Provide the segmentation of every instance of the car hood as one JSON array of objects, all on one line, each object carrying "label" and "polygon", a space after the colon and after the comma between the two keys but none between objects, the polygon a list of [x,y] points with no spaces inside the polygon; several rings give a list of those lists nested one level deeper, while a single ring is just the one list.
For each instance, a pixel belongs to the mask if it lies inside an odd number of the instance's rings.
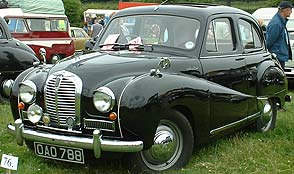
[{"label": "car hood", "polygon": [[160,57],[154,55],[128,53],[104,54],[97,52],[93,53],[79,56],[74,56],[58,63],[50,70],[49,75],[58,71],[62,71],[63,70],[71,72],[75,74],[81,78],[84,87],[88,88],[89,92],[98,87],[103,86],[110,82],[123,78],[128,77],[134,77],[139,76],[143,74],[149,73],[151,69],[157,68],[160,60]]}]

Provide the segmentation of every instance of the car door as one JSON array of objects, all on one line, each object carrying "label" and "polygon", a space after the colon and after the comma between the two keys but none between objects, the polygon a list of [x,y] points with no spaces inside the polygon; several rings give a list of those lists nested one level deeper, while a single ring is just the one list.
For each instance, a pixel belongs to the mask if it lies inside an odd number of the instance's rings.
[{"label": "car door", "polygon": [[[238,27],[242,50],[242,55],[245,59],[248,75],[247,81],[248,83],[248,89],[246,93],[253,96],[257,96],[257,87],[258,79],[257,75],[258,71],[258,67],[261,63],[267,59],[270,59],[270,55],[267,51],[266,53],[265,44],[263,38],[263,34],[256,22],[255,22],[250,18],[246,16],[240,16],[238,20]],[[256,103],[257,102],[249,102],[248,108],[249,108],[248,112],[248,116],[255,114],[257,112]]]},{"label": "car door", "polygon": [[209,88],[210,94],[210,98],[211,132],[212,134],[216,130],[239,120],[246,116],[248,107],[247,96],[244,94],[248,88],[247,78],[248,74],[246,67],[245,58],[242,56],[238,42],[238,37],[236,29],[235,19],[233,15],[224,14],[220,15],[212,16],[207,24],[206,36],[205,36],[200,58],[203,68],[205,78],[211,83]]},{"label": "car door", "polygon": [[82,31],[84,30],[77,29],[73,29],[71,30],[72,34],[73,39],[74,37],[75,49],[78,50],[82,50],[84,49],[84,45],[87,40],[90,39],[88,35],[84,32]]}]

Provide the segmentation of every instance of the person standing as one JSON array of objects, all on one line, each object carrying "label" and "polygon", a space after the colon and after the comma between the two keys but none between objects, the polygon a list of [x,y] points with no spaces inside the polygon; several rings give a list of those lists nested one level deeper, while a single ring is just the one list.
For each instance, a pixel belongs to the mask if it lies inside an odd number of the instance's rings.
[{"label": "person standing", "polygon": [[287,1],[283,1],[281,2],[280,2],[278,7],[278,11],[273,17],[267,26],[266,31],[266,45],[269,51],[269,52],[274,53],[276,54],[279,61],[283,69],[285,68],[285,64],[289,59],[292,60],[292,54],[290,42],[288,32],[286,26],[288,20],[287,17],[291,16],[293,6],[292,5],[292,4]]},{"label": "person standing", "polygon": [[89,31],[88,22],[84,22],[83,30],[88,34],[89,34]]},{"label": "person standing", "polygon": [[100,32],[103,28],[104,27],[100,24],[98,19],[97,18],[91,28],[91,34],[90,34],[93,39],[95,40],[95,38]]}]

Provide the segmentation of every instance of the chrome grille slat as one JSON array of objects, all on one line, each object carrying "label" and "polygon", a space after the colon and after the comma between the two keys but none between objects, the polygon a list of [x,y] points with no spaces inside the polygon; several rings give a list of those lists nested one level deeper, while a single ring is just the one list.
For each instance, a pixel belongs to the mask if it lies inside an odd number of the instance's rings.
[{"label": "chrome grille slat", "polygon": [[57,104],[59,107],[72,108],[76,108],[73,106],[69,103],[68,102],[74,103],[73,102],[75,101],[70,101],[70,100],[67,102],[61,102]]},{"label": "chrome grille slat", "polygon": [[60,101],[60,105],[63,105],[68,106],[66,105],[72,106],[67,102],[74,102],[76,100],[60,100],[58,97],[58,101]]}]

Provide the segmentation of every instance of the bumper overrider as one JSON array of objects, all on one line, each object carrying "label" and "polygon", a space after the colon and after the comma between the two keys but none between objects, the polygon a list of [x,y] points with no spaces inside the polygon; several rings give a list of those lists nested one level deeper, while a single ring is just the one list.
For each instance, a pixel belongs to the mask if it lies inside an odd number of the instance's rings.
[{"label": "bumper overrider", "polygon": [[101,158],[101,151],[118,152],[137,152],[142,151],[143,147],[143,141],[125,141],[115,140],[103,139],[101,131],[97,129],[93,131],[93,137],[87,137],[69,136],[52,134],[52,133],[36,131],[28,128],[25,128],[23,123],[21,119],[17,119],[13,125],[11,124],[7,125],[8,130],[10,134],[14,134],[16,137],[17,144],[21,146],[23,143],[24,139],[28,140],[57,145],[72,147],[93,150],[96,158]]}]

